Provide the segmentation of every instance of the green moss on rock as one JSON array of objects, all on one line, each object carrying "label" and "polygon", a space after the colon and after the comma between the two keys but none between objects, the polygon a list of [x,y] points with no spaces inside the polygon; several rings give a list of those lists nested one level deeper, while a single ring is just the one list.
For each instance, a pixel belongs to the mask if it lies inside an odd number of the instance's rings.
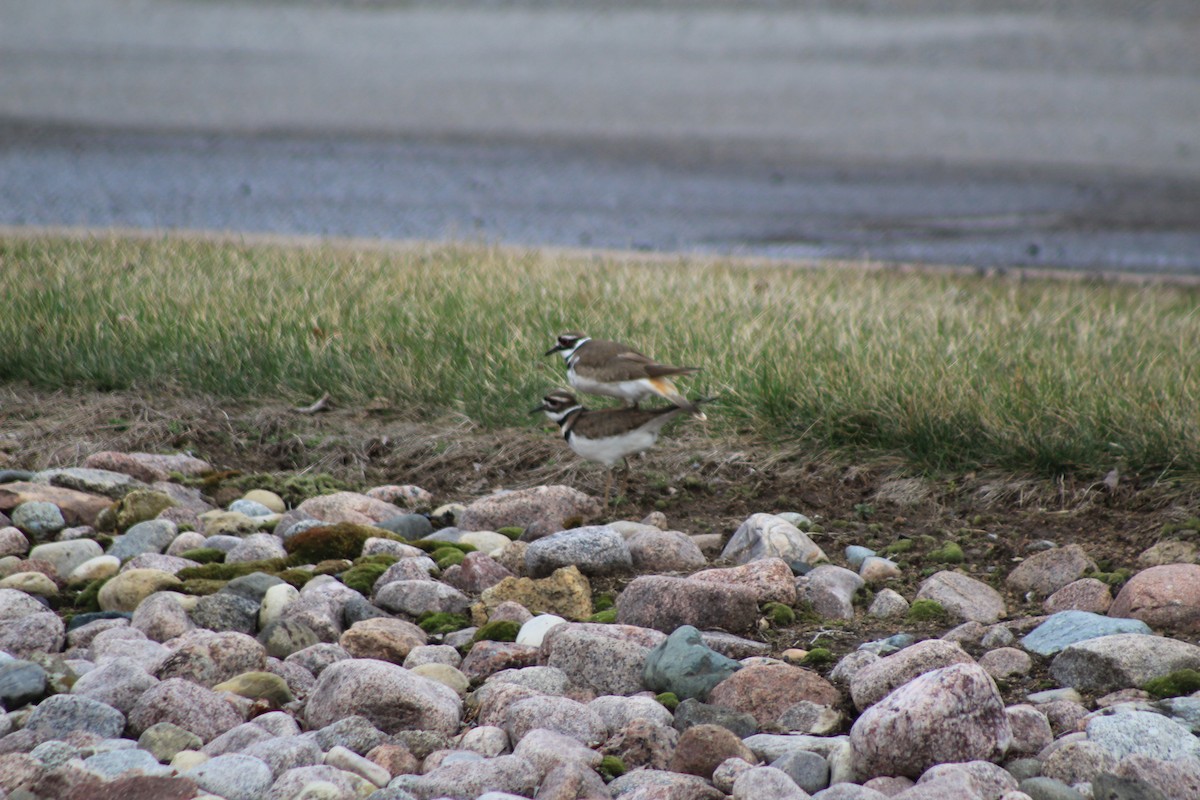
[{"label": "green moss on rock", "polygon": [[609,610],[615,607],[615,601],[612,595],[608,593],[603,593],[598,595],[594,598],[593,605],[594,610],[598,612]]},{"label": "green moss on rock", "polygon": [[1200,672],[1192,669],[1181,669],[1164,676],[1153,679],[1145,684],[1144,689],[1153,696],[1160,699],[1190,695],[1200,690]]},{"label": "green moss on rock", "polygon": [[472,639],[473,642],[484,640],[501,641],[510,642],[515,641],[521,625],[513,620],[499,620],[488,622],[478,628]]},{"label": "green moss on rock", "polygon": [[959,564],[964,562],[965,556],[961,546],[955,542],[947,541],[939,548],[928,553],[928,559],[935,563]]},{"label": "green moss on rock", "polygon": [[608,608],[593,614],[587,618],[588,622],[608,624],[612,624],[616,622],[617,616],[617,612],[615,608]]},{"label": "green moss on rock", "polygon": [[936,601],[928,599],[919,599],[912,603],[906,616],[906,622],[926,622],[944,624],[949,623],[949,614],[943,606]]},{"label": "green moss on rock", "polygon": [[882,549],[881,553],[886,556],[891,556],[903,554],[911,551],[915,545],[913,539],[903,538],[893,542]]},{"label": "green moss on rock", "polygon": [[815,647],[809,651],[800,662],[801,665],[814,668],[828,665],[836,661],[836,657],[830,649],[822,647]]},{"label": "green moss on rock", "polygon": [[498,533],[505,536],[511,540],[517,540],[524,532],[523,528],[515,526],[505,526],[496,531]]},{"label": "green moss on rock", "polygon": [[447,612],[432,612],[421,615],[416,623],[427,633],[436,635],[453,632],[470,626],[470,621],[464,616]]},{"label": "green moss on rock", "polygon": [[664,692],[656,695],[655,700],[673,713],[680,703],[678,696],[673,692]]},{"label": "green moss on rock", "polygon": [[219,591],[227,585],[228,581],[216,579],[196,578],[184,580],[180,591],[185,594],[196,596],[204,596],[214,594]]},{"label": "green moss on rock", "polygon": [[377,579],[387,570],[389,565],[380,563],[366,563],[364,564],[357,564],[344,572],[339,577],[344,584],[365,596],[369,596]]},{"label": "green moss on rock", "polygon": [[179,555],[183,558],[191,560],[203,565],[204,564],[219,563],[223,562],[226,556],[226,552],[215,548],[209,548],[205,547],[185,551]]},{"label": "green moss on rock", "polygon": [[256,572],[263,572],[269,574],[277,573],[288,568],[289,564],[287,559],[268,559],[257,561],[228,563],[214,563],[181,569],[176,575],[180,580],[185,581],[192,579],[214,579],[226,581]]},{"label": "green moss on rock", "polygon": [[98,596],[100,590],[103,586],[112,577],[93,580],[88,583],[76,596],[74,602],[74,607],[77,613],[83,613],[96,612],[100,611]]},{"label": "green moss on rock", "polygon": [[361,556],[364,543],[370,538],[395,538],[390,532],[373,526],[347,523],[314,527],[297,534],[286,541],[284,545],[292,565],[312,564],[335,559],[353,560]]},{"label": "green moss on rock", "polygon": [[431,555],[440,570],[445,570],[454,565],[461,564],[466,554],[461,550],[452,547],[436,549]]},{"label": "green moss on rock", "polygon": [[773,601],[763,605],[761,610],[764,616],[773,626],[782,627],[793,624],[796,619],[796,614],[792,608],[783,603]]},{"label": "green moss on rock", "polygon": [[602,757],[601,761],[596,770],[606,782],[611,781],[622,775],[626,772],[626,767],[623,761],[620,757],[613,755],[607,755]]}]

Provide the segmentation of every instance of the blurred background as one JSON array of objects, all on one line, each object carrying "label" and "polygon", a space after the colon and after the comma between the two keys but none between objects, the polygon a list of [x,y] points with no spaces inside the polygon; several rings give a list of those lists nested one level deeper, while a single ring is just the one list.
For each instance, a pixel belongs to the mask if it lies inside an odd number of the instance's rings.
[{"label": "blurred background", "polygon": [[264,2],[209,0],[0,0],[0,225],[200,230],[484,242],[797,258],[821,258],[1200,275],[1200,4],[1193,0],[658,0],[496,0],[492,2]]}]

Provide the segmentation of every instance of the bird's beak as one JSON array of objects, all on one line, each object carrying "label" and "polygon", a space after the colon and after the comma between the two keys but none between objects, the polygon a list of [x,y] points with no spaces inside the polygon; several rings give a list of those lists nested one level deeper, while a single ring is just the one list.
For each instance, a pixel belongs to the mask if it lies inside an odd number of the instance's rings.
[{"label": "bird's beak", "polygon": [[544,403],[532,409],[528,413],[531,415],[536,413],[545,411],[546,407]]},{"label": "bird's beak", "polygon": [[561,344],[557,344],[545,352],[543,356],[547,356],[560,351],[567,349]]}]

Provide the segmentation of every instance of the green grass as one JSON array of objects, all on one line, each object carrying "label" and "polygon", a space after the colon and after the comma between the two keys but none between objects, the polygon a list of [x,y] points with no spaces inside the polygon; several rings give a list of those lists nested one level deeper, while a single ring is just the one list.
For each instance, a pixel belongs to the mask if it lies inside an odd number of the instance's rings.
[{"label": "green grass", "polygon": [[7,300],[0,321],[0,382],[107,390],[181,391],[235,399],[283,398],[302,406],[328,390],[336,402],[354,404],[380,397],[432,420],[458,414],[488,428],[534,425],[526,413],[546,390],[565,383],[562,359],[541,356],[561,329],[624,340],[663,360],[705,367],[689,384],[690,394],[718,394],[709,431],[761,435],[784,446],[857,458],[886,456],[926,473],[987,467],[1041,475],[1101,475],[1113,467],[1147,476],[1200,474],[1200,291],[1190,288],[821,269],[750,267],[710,262],[613,260],[461,247],[386,251],[217,244],[170,238],[155,240],[0,239],[0,272]]}]

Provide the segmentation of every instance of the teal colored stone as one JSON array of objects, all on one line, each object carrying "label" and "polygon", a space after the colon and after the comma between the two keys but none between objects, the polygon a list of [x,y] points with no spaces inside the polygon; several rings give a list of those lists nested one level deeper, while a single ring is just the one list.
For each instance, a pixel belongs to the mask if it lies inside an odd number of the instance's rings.
[{"label": "teal colored stone", "polygon": [[678,628],[663,642],[652,650],[647,657],[643,671],[643,684],[654,692],[672,692],[681,699],[692,698],[704,700],[712,688],[742,667],[740,663],[716,652],[704,644],[701,632],[693,626],[687,625]]}]

